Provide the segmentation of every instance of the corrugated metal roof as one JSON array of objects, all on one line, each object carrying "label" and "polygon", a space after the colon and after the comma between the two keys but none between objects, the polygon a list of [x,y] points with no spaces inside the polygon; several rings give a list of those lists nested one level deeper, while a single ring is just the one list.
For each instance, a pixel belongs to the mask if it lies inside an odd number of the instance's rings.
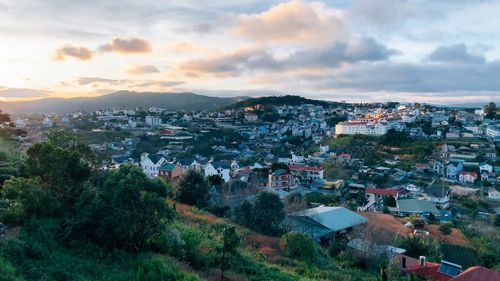
[{"label": "corrugated metal roof", "polygon": [[354,212],[342,207],[332,207],[320,206],[318,207],[309,209],[296,213],[292,214],[291,217],[306,217],[331,231],[336,232],[352,227],[356,225],[364,223],[368,221],[365,217],[361,216]]}]

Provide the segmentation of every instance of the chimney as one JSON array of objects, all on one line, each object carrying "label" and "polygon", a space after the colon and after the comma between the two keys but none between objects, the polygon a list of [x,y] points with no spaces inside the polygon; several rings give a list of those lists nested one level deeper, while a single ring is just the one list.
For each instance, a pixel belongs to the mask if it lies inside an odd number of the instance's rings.
[{"label": "chimney", "polygon": [[426,257],[424,256],[420,256],[419,259],[419,263],[420,267],[424,267],[426,262]]},{"label": "chimney", "polygon": [[406,257],[403,256],[401,262],[401,267],[402,269],[406,269],[407,265],[406,261]]}]

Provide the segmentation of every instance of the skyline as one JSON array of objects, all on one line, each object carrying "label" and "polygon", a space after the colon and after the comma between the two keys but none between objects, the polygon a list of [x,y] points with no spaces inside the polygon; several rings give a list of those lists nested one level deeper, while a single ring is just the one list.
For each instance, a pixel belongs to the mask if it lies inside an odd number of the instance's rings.
[{"label": "skyline", "polygon": [[256,96],[279,93],[300,95],[310,98],[353,102],[390,100],[406,102],[453,103],[499,101],[500,79],[499,19],[500,1],[424,1],[381,1],[369,0],[347,1],[276,1],[244,0],[235,4],[228,1],[207,4],[199,1],[185,1],[181,3],[146,1],[136,4],[131,1],[67,1],[56,0],[43,2],[0,0],[0,66],[0,101],[58,97],[96,96],[120,90],[172,92],[190,91],[213,96]]}]

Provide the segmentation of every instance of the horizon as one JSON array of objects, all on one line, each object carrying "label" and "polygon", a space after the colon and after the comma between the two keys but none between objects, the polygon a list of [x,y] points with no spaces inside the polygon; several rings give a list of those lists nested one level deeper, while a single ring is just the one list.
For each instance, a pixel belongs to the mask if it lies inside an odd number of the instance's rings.
[{"label": "horizon", "polygon": [[[0,25],[0,37],[3,43],[0,49],[0,101],[26,101],[56,97],[67,98],[100,96],[122,90],[141,92],[191,92],[203,95],[222,97],[248,96],[253,97],[286,94],[321,100],[356,102],[416,102],[441,105],[498,102],[500,98],[500,54],[496,15],[500,8],[500,0],[464,1],[380,1],[370,0],[308,1],[303,0],[277,1],[248,0],[241,3],[222,2],[208,4],[193,0],[159,5],[156,1],[143,1],[139,4],[128,1],[88,1],[39,3],[32,0],[14,2],[0,1],[0,15],[4,19]],[[114,17],[102,17],[111,11]]]}]

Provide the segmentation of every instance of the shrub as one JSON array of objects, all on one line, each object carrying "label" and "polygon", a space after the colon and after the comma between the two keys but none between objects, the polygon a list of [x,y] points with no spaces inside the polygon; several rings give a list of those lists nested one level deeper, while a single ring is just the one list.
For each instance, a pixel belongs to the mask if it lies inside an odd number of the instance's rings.
[{"label": "shrub", "polygon": [[286,234],[281,238],[280,245],[281,248],[286,255],[293,258],[297,258],[307,260],[311,260],[314,255],[316,247],[315,242],[308,236],[306,234],[294,232],[291,232]]}]

